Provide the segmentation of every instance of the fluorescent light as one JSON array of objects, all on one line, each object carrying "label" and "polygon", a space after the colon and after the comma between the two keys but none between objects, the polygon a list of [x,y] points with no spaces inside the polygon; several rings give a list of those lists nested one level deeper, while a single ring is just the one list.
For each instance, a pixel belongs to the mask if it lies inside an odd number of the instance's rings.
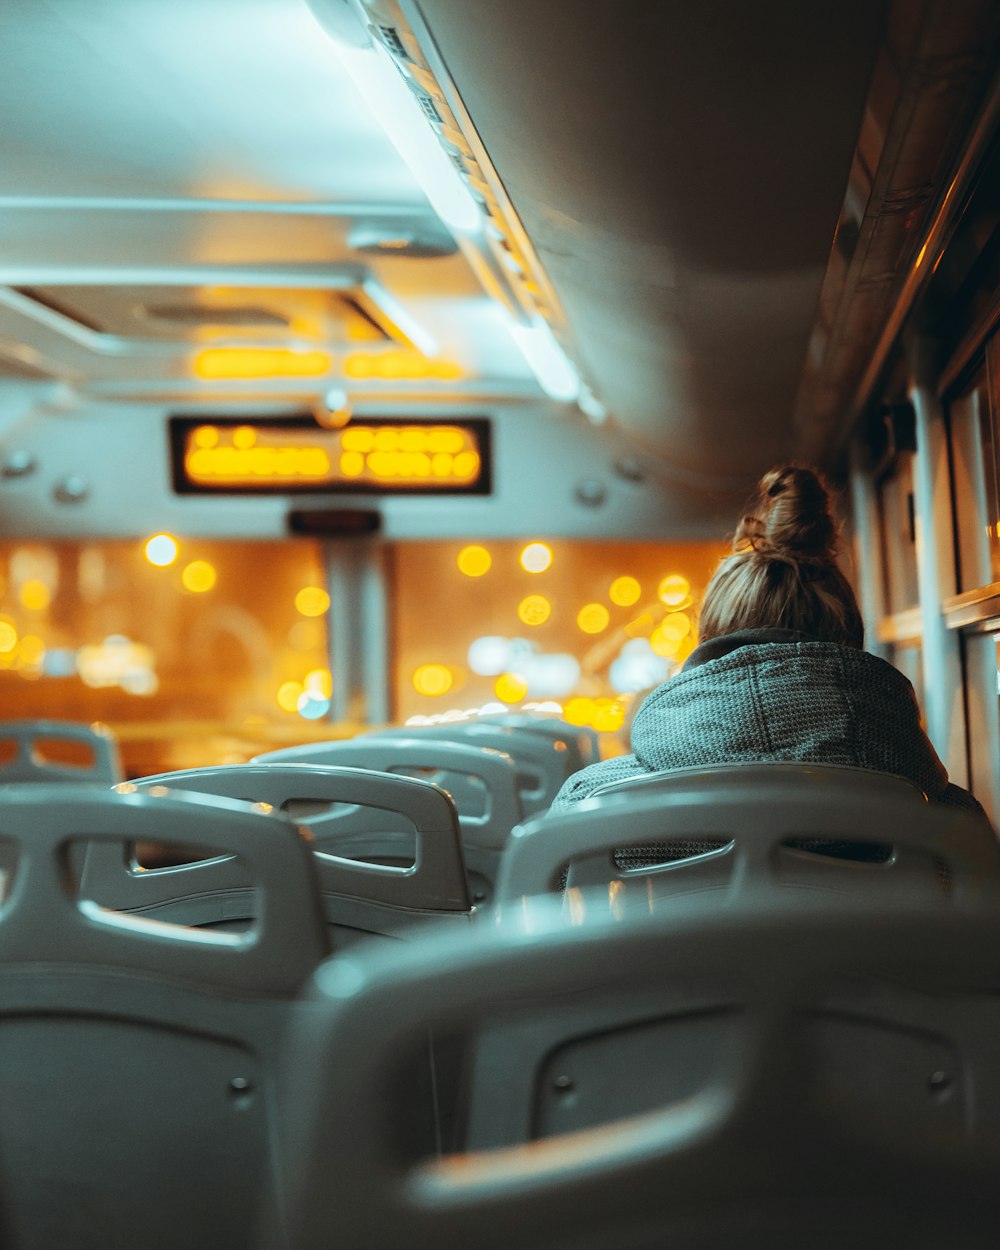
[{"label": "fluorescent light", "polygon": [[482,220],[479,208],[458,172],[447,156],[415,98],[386,52],[378,45],[359,50],[332,39],[332,45],[342,65],[360,92],[372,114],[382,127],[417,180],[440,219],[451,229],[458,232],[473,232],[481,228]]},{"label": "fluorescent light", "polygon": [[547,323],[540,318],[535,318],[530,326],[522,326],[511,320],[509,324],[511,334],[531,368],[543,390],[553,399],[563,402],[569,402],[577,398],[580,391],[580,379],[573,365],[560,347]]}]

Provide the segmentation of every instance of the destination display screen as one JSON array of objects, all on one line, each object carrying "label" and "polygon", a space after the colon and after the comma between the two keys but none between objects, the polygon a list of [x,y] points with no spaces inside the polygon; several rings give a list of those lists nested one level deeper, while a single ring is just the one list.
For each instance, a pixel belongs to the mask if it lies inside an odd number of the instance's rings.
[{"label": "destination display screen", "polygon": [[169,419],[174,488],[177,492],[218,494],[355,493],[403,494],[488,493],[490,489],[490,424],[486,418],[470,418],[457,422],[389,418],[353,420],[341,429],[322,428],[313,418],[208,418],[183,416]]}]

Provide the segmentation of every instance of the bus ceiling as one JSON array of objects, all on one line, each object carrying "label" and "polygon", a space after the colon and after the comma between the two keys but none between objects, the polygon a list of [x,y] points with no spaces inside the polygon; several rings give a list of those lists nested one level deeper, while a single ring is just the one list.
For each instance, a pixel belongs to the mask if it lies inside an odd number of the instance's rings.
[{"label": "bus ceiling", "polygon": [[[132,455],[162,429],[159,478],[168,480],[165,418],[180,413],[487,417],[510,426],[510,449],[497,445],[494,481],[509,480],[526,455],[544,464],[575,440],[565,483],[595,534],[641,478],[666,497],[637,511],[639,529],[716,533],[762,467],[795,454],[835,467],[845,430],[865,406],[877,339],[905,330],[900,292],[916,293],[921,240],[947,234],[940,203],[974,136],[990,141],[1000,10],[992,1],[853,0],[820,10],[795,0],[703,5],[516,0],[257,0],[176,0],[168,5],[77,0],[70,4],[9,0],[0,9],[4,137],[0,142],[0,366],[4,452],[36,453],[19,435],[29,394],[66,435],[74,416],[111,422]],[[386,507],[387,533],[411,528],[415,509]],[[456,531],[466,522],[459,507],[440,513]],[[142,410],[165,419],[137,435]],[[609,469],[611,487],[586,469]],[[84,433],[68,437],[83,458]]]}]

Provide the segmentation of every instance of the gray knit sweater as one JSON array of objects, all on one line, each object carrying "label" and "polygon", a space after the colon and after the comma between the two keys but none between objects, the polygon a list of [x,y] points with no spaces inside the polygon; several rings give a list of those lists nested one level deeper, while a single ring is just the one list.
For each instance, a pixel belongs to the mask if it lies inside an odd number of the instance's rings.
[{"label": "gray knit sweater", "polygon": [[701,765],[728,763],[793,762],[851,765],[900,775],[913,781],[930,799],[976,809],[980,807],[968,792],[949,784],[947,773],[920,724],[919,707],[911,684],[897,669],[869,653],[786,630],[752,630],[709,641],[693,651],[682,672],[657,687],[640,705],[631,728],[632,754],[607,760],[579,771],[564,784],[549,810],[557,812],[590,795],[601,785],[651,773]]}]

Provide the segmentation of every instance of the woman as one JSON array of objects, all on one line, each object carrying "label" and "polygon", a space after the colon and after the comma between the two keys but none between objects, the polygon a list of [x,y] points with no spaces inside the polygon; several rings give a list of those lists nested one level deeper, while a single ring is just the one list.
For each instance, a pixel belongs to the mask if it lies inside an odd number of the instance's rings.
[{"label": "woman", "polygon": [[560,811],[606,784],[651,773],[700,765],[778,761],[852,765],[910,778],[932,800],[983,810],[969,793],[949,783],[947,773],[922,728],[915,694],[909,681],[892,666],[862,649],[863,623],[854,593],[837,564],[838,537],[827,491],[814,471],[794,465],[769,471],[760,482],[757,503],[736,529],[732,555],[723,558],[705,591],[699,619],[700,643],[678,675],[660,685],[641,703],[630,728],[633,754],[591,765],[566,781],[549,810]]}]

